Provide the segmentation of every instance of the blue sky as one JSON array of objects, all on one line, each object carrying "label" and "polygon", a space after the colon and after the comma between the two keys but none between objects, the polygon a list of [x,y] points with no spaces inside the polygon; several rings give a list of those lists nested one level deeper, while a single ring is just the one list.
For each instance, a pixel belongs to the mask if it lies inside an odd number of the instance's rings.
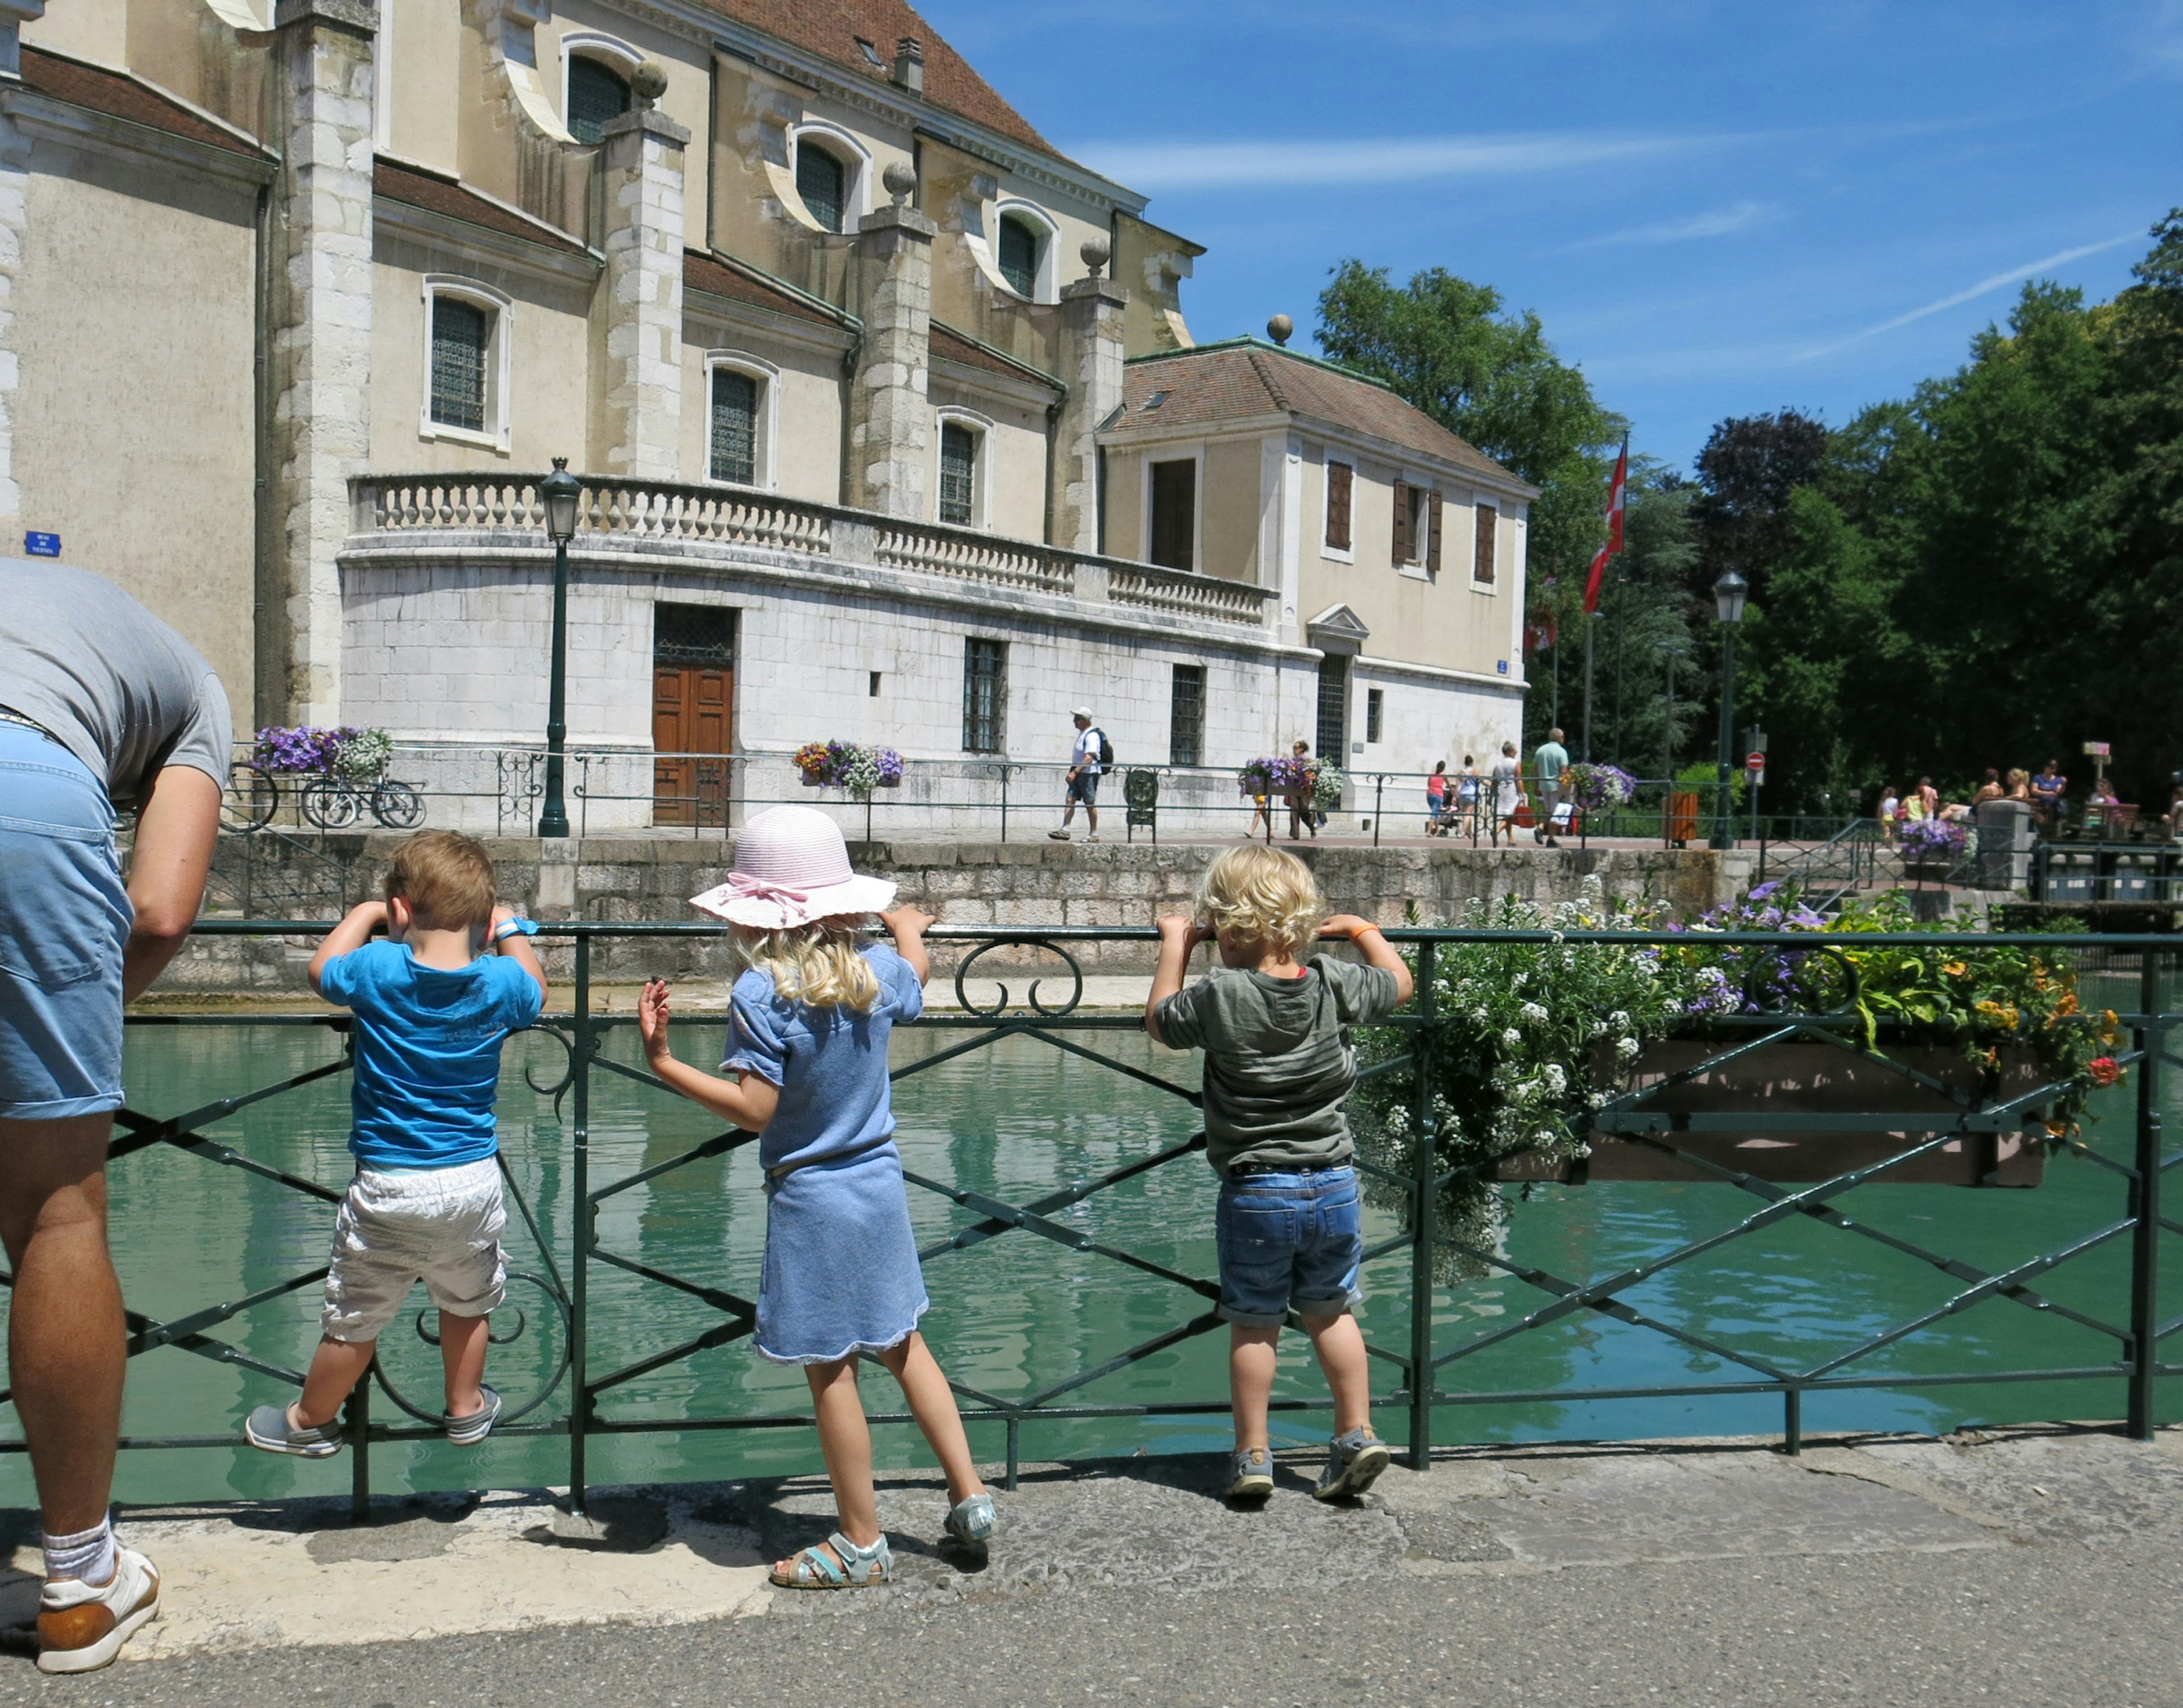
[{"label": "blue sky", "polygon": [[1183,300],[1200,341],[1260,330],[1272,312],[1290,313],[1305,344],[1328,267],[1353,254],[1401,278],[1433,264],[1500,289],[1510,308],[1536,309],[1561,356],[1584,367],[1603,402],[1632,418],[1635,448],[1686,467],[1717,419],[1792,405],[1834,423],[1960,363],[1974,332],[2005,314],[2024,276],[2051,277],[2101,299],[2125,285],[2150,224],[2183,197],[2183,0],[1979,0],[1979,3],[1601,3],[1601,0],[927,0],[925,14],[1058,148],[1153,197],[1147,215],[1208,246]]}]

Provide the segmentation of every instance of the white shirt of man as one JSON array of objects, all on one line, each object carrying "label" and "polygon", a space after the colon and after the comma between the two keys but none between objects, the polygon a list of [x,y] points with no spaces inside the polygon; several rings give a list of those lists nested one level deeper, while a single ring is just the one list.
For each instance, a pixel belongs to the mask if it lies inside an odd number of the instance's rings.
[{"label": "white shirt of man", "polygon": [[1094,725],[1078,731],[1072,747],[1071,768],[1094,775],[1099,774],[1101,768],[1099,760],[1101,744],[1100,730]]}]

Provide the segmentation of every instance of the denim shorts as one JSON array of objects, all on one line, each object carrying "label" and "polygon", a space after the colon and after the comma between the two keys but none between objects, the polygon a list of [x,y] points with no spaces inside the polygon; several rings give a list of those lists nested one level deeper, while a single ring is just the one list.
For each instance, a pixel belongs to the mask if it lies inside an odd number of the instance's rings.
[{"label": "denim shorts", "polygon": [[55,1119],[109,1112],[121,1106],[122,954],[134,917],[119,873],[114,839],[114,815],[102,782],[68,750],[32,729],[0,719],[0,1117],[28,1120]]},{"label": "denim shorts", "polygon": [[1079,772],[1075,778],[1069,779],[1066,794],[1067,801],[1090,806],[1096,805],[1098,781],[1098,773],[1087,768]]},{"label": "denim shorts", "polygon": [[1241,1326],[1265,1328],[1280,1326],[1291,1306],[1304,1317],[1331,1317],[1362,1300],[1358,1281],[1363,1248],[1359,1194],[1355,1170],[1347,1166],[1308,1173],[1262,1173],[1224,1180],[1219,1195],[1216,1220],[1220,1277],[1219,1317]]}]

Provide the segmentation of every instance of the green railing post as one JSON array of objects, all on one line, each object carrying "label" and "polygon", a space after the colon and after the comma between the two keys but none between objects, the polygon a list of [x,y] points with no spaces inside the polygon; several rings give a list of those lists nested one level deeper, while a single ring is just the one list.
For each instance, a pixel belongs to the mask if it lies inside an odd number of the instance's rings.
[{"label": "green railing post", "polygon": [[1412,1256],[1409,1445],[1412,1467],[1421,1473],[1430,1467],[1434,1388],[1432,1315],[1437,1161],[1433,1106],[1431,1024],[1434,1012],[1434,943],[1426,940],[1417,945],[1416,984],[1419,1028],[1414,1032],[1413,1058],[1416,1090]]},{"label": "green railing post", "polygon": [[352,1454],[352,1517],[359,1523],[367,1520],[369,1513],[370,1488],[369,1450],[369,1390],[377,1368],[375,1360],[353,1389],[346,1403],[346,1423]]},{"label": "green railing post", "polygon": [[2158,1019],[2160,1011],[2160,954],[2148,948],[2141,957],[2140,1008],[2146,1019],[2137,1034],[2142,1053],[2139,1067],[2136,1156],[2136,1178],[2131,1195],[2134,1219],[2131,1285],[2131,1372],[2129,1381],[2127,1429],[2132,1439],[2150,1440],[2153,1436],[2159,1330],[2158,1262],[2161,1227],[2162,1123],[2157,1095],[2158,1061],[2165,1040]]},{"label": "green railing post", "polygon": [[588,1123],[589,1068],[592,1043],[590,1023],[590,939],[580,934],[575,939],[575,1008],[572,1097],[573,1254],[570,1338],[569,1498],[572,1512],[583,1513],[586,1505],[586,1432],[591,1408],[587,1370],[587,1294],[588,1260],[594,1244],[594,1210],[588,1190]]}]

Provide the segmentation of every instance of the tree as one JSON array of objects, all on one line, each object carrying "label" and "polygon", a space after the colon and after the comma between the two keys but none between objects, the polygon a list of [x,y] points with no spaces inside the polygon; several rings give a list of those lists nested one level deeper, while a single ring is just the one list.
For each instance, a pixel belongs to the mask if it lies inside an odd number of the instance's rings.
[{"label": "tree", "polygon": [[1703,546],[1699,568],[1704,585],[1693,591],[1708,596],[1713,580],[1734,568],[1757,588],[1790,543],[1789,508],[1793,493],[1818,478],[1829,452],[1829,435],[1822,423],[1786,408],[1773,413],[1725,419],[1715,426],[1696,462],[1702,490],[1693,509]]}]

